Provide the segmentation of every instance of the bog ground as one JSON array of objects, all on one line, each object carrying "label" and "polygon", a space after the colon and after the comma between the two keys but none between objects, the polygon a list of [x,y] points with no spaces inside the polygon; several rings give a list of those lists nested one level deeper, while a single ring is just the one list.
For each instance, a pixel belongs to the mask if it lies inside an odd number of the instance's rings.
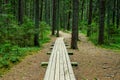
[{"label": "bog ground", "polygon": [[[75,61],[79,63],[80,64],[76,67],[73,67],[74,72],[77,80],[120,80],[120,52],[117,52],[110,50],[97,47],[94,45],[89,41],[88,42],[87,38],[82,34],[79,35],[80,41],[79,40],[78,45],[79,49],[77,50],[68,49],[68,51],[70,51],[74,53],[74,55],[70,56],[71,61]],[[15,66],[6,74],[1,78],[0,79],[1,80],[43,80],[43,76],[44,78],[46,68],[41,67],[40,64],[42,62],[47,61],[49,60],[49,56],[46,53],[50,51],[50,44],[55,41],[55,37],[52,37],[51,41],[43,46],[43,47],[41,51],[38,51],[38,54],[31,55],[26,57],[22,62]],[[60,35],[64,37],[66,42],[70,45],[70,43],[71,37],[69,33],[66,33],[60,32]]]}]

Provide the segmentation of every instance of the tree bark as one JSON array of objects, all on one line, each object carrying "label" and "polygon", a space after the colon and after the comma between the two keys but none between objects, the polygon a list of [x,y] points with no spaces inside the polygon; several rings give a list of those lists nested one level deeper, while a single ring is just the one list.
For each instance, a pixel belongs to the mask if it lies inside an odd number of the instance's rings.
[{"label": "tree bark", "polygon": [[50,25],[50,0],[45,0],[45,22]]},{"label": "tree bark", "polygon": [[48,25],[48,12],[49,14],[48,10],[48,6],[47,8],[48,4],[48,0],[44,0],[45,8],[45,14],[44,12],[45,16],[43,17],[45,17],[45,21]]},{"label": "tree bark", "polygon": [[78,36],[78,26],[79,12],[79,0],[73,0],[73,14],[72,27],[72,35],[71,48],[73,49],[77,49],[78,48],[77,44]]},{"label": "tree bark", "polygon": [[111,8],[111,1],[107,1],[107,5],[108,3],[106,12],[107,14],[107,29],[108,27],[107,32],[108,39],[109,39],[111,34],[110,33],[110,24],[111,16],[110,18],[111,12],[109,11],[113,10]]},{"label": "tree bark", "polygon": [[91,29],[92,17],[92,0],[90,0],[89,3],[89,14],[88,21],[88,25],[87,36],[89,37],[91,34]]},{"label": "tree bark", "polygon": [[69,10],[68,17],[67,30],[70,30],[70,26],[71,14],[71,0],[70,0],[69,5]]},{"label": "tree bark", "polygon": [[100,11],[99,20],[100,18],[99,23],[99,30],[98,43],[98,44],[102,45],[100,44],[104,44],[104,28],[105,14],[105,0],[100,0],[100,10],[99,8]]},{"label": "tree bark", "polygon": [[68,20],[67,29],[69,32],[70,28],[70,22],[71,16],[71,12],[69,10],[68,16]]},{"label": "tree bark", "polygon": [[34,40],[34,44],[35,46],[39,46],[39,0],[35,0],[35,31]]},{"label": "tree bark", "polygon": [[119,5],[120,1],[120,0],[117,0],[117,11],[116,20],[116,24],[117,28],[119,28],[120,18],[120,3]]},{"label": "tree bark", "polygon": [[85,0],[82,0],[82,4],[81,13],[81,22],[83,19],[84,7]]},{"label": "tree bark", "polygon": [[42,17],[43,13],[42,15],[43,11],[43,0],[39,0],[41,1],[40,5],[41,3],[40,8],[40,21],[42,21]]},{"label": "tree bark", "polygon": [[53,20],[52,25],[52,35],[55,35],[55,31],[56,23],[56,12],[57,8],[56,4],[56,0],[53,0],[53,11],[52,22]]},{"label": "tree bark", "polygon": [[17,0],[19,1],[18,4],[18,23],[20,26],[23,22],[23,0]]},{"label": "tree bark", "polygon": [[60,23],[59,20],[60,22],[59,18],[60,20],[59,15],[60,17],[59,12],[59,0],[57,0],[57,32],[56,36],[59,37],[59,30]]},{"label": "tree bark", "polygon": [[116,8],[116,0],[112,0],[114,1],[113,4],[114,2],[113,7],[113,17],[112,21],[113,25],[115,24],[115,20]]},{"label": "tree bark", "polygon": [[3,4],[2,3],[4,2],[0,1],[0,6],[1,4],[0,9],[0,15],[2,12],[2,6]]}]

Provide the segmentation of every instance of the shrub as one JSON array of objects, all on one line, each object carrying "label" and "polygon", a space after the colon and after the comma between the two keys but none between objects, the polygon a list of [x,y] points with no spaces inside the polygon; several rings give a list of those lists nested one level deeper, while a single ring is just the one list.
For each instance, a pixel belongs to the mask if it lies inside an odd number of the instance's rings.
[{"label": "shrub", "polygon": [[10,58],[10,62],[15,63],[19,62],[20,60],[21,59],[17,56],[11,56]]},{"label": "shrub", "polygon": [[4,58],[0,58],[0,68],[9,68],[10,67],[10,63]]},{"label": "shrub", "polygon": [[40,28],[40,31],[39,29],[40,35],[40,39],[43,40],[44,40],[47,35],[48,33],[49,35],[50,27],[50,26],[44,22],[40,22],[40,26],[39,24]]}]

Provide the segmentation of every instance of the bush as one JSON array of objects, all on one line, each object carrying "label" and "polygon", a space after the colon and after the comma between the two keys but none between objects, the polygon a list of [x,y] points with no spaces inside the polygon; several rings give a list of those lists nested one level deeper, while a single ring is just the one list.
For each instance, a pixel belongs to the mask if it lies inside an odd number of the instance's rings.
[{"label": "bush", "polygon": [[80,25],[79,30],[80,30],[84,32],[84,30],[87,30],[87,21],[83,21],[79,22],[79,27]]},{"label": "bush", "polygon": [[17,45],[21,47],[28,46],[33,46],[33,42],[35,41],[33,41],[34,37],[33,39],[34,35],[34,25],[33,21],[26,17],[24,19],[24,23],[23,24],[19,26],[15,19],[14,20],[12,15],[5,14],[0,16],[2,17],[0,20],[0,36],[1,34],[0,39],[1,37],[0,43],[5,43],[7,41],[13,45]]},{"label": "bush", "polygon": [[46,22],[40,22],[39,29],[40,27],[39,33],[40,31],[40,39],[43,40],[44,40],[47,35],[48,35],[50,31],[50,27],[47,23],[46,25]]},{"label": "bush", "polygon": [[10,62],[15,63],[19,62],[20,60],[21,59],[17,56],[11,56],[10,58]]},{"label": "bush", "polygon": [[9,68],[10,67],[10,63],[3,57],[4,58],[0,58],[0,68]]}]

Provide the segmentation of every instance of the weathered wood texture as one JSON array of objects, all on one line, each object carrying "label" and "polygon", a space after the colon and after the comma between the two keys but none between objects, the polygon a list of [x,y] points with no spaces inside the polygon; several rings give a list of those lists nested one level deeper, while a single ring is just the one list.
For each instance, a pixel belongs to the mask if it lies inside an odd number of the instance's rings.
[{"label": "weathered wood texture", "polygon": [[57,38],[56,42],[55,43],[50,57],[48,65],[44,79],[45,80],[76,80],[74,75],[70,60],[68,54],[66,47],[64,43],[63,38]]}]

